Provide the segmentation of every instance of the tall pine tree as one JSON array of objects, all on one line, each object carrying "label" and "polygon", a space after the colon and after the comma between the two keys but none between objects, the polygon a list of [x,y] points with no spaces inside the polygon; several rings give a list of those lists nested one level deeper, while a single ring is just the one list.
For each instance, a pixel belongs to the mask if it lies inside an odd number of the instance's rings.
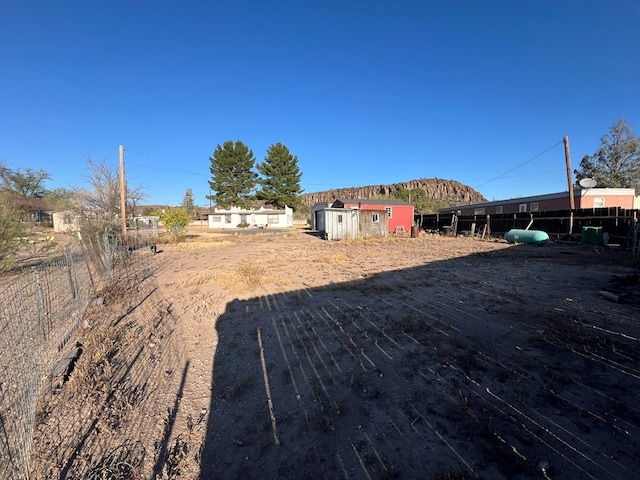
[{"label": "tall pine tree", "polygon": [[195,214],[196,210],[193,193],[191,188],[187,188],[182,202],[182,207],[188,214],[191,218],[195,218]]},{"label": "tall pine tree", "polygon": [[250,208],[256,182],[257,174],[252,170],[255,164],[255,158],[252,151],[240,141],[234,142],[230,140],[218,145],[211,158],[210,172],[213,178],[209,181],[209,186],[214,193],[206,197],[225,209],[234,206],[245,208]]},{"label": "tall pine tree", "polygon": [[298,164],[298,157],[291,154],[288,148],[280,142],[270,146],[267,151],[267,155],[263,163],[257,165],[257,170],[263,177],[258,179],[261,189],[257,192],[256,197],[261,200],[266,200],[267,204],[280,208],[287,206],[296,209],[303,205],[300,196],[302,190],[300,184],[302,174],[299,169]]}]

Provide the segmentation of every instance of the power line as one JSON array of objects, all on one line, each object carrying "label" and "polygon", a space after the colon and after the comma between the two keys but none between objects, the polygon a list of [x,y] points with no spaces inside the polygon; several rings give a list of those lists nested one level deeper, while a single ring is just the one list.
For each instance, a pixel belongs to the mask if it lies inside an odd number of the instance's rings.
[{"label": "power line", "polygon": [[476,189],[477,189],[483,186],[500,178],[504,177],[508,174],[521,167],[529,163],[539,157],[543,155],[559,145],[563,144],[563,140],[562,140],[538,154],[527,160],[507,171],[495,177],[494,177],[483,183],[474,187]]},{"label": "power line", "polygon": [[[527,177],[534,176],[545,175],[553,173],[564,172],[565,170],[561,168],[557,169],[543,171],[539,171],[528,173],[519,174],[506,176],[506,172],[499,177],[501,178],[510,178]],[[486,178],[480,178],[482,179],[460,180],[461,182],[469,184],[476,181],[482,181]],[[487,179],[487,183],[493,180],[495,178]]]},{"label": "power line", "polygon": [[175,172],[189,175],[207,177],[205,174],[197,173],[175,168],[152,158],[150,156],[144,155],[125,149],[127,153],[134,155],[152,162],[154,165],[146,165],[128,161],[127,164],[130,165],[134,165],[145,168],[160,170],[171,171]]}]

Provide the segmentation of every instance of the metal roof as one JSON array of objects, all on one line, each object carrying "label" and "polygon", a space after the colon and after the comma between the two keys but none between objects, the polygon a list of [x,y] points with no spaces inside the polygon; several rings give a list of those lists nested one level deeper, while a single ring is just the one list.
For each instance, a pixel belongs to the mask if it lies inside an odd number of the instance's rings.
[{"label": "metal roof", "polygon": [[388,205],[409,206],[413,205],[403,200],[377,199],[341,199],[339,198],[335,200],[345,204],[351,204],[374,205]]}]

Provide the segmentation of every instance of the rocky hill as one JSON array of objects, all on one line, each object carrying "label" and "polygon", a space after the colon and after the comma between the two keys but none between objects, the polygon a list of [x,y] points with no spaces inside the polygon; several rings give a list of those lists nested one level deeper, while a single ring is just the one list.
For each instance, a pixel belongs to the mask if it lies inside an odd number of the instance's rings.
[{"label": "rocky hill", "polygon": [[410,190],[418,188],[424,190],[428,199],[441,206],[451,206],[461,204],[475,203],[487,201],[482,195],[472,188],[457,181],[433,178],[431,179],[419,179],[401,183],[385,185],[376,185],[357,187],[350,187],[303,194],[302,199],[306,205],[311,206],[323,202],[331,202],[339,198],[356,198],[363,199],[378,198],[386,196],[393,196],[395,190],[399,188]]}]

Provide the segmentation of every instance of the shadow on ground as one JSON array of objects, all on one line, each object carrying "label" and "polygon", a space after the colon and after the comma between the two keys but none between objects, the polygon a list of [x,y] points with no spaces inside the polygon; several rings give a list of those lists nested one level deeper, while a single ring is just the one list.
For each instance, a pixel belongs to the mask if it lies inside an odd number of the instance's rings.
[{"label": "shadow on ground", "polygon": [[429,264],[417,268],[382,273],[345,283],[231,302],[217,323],[219,341],[214,362],[211,408],[201,460],[201,479],[286,478],[364,478],[545,478],[636,478],[640,467],[640,429],[639,308],[610,302],[597,295],[615,271],[628,271],[610,262],[611,256],[567,248],[536,248],[522,247]]}]

